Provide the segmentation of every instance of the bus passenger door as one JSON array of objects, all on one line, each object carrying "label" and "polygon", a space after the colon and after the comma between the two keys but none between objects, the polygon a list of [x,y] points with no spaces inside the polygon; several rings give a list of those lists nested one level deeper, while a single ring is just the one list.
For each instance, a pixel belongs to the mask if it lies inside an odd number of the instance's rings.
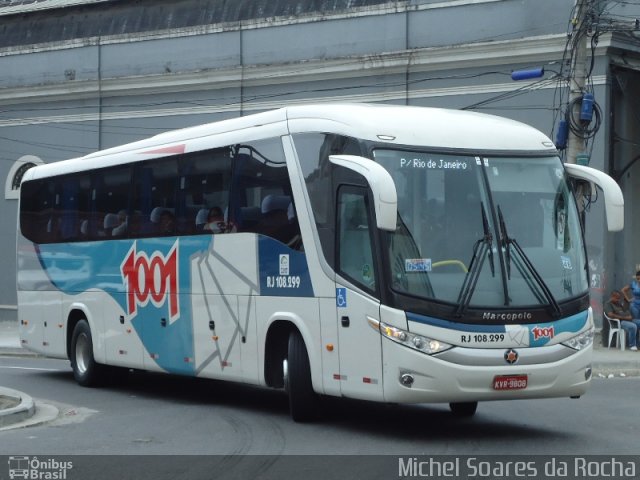
[{"label": "bus passenger door", "polygon": [[338,190],[337,213],[337,263],[336,268],[339,275],[336,285],[336,305],[338,328],[340,371],[337,377],[340,381],[342,395],[353,398],[379,400],[383,399],[381,335],[370,325],[369,320],[378,321],[380,304],[376,297],[378,286],[374,250],[372,211],[369,207],[368,190],[361,187],[343,186]]}]

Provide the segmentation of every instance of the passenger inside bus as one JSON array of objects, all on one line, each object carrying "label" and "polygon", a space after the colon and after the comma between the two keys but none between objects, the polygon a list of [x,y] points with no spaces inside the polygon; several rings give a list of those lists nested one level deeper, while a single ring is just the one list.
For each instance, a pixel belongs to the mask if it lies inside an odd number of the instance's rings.
[{"label": "passenger inside bus", "polygon": [[117,215],[119,224],[113,228],[112,232],[112,236],[117,237],[121,237],[126,235],[127,229],[127,215],[125,210],[120,210]]},{"label": "passenger inside bus", "polygon": [[226,230],[226,225],[223,213],[221,208],[217,206],[213,206],[207,213],[207,217],[206,222],[203,226],[203,230],[208,232],[215,233],[224,233]]},{"label": "passenger inside bus", "polygon": [[151,211],[150,218],[155,233],[159,235],[171,235],[175,234],[175,217],[173,213],[170,209],[163,207],[156,207]]},{"label": "passenger inside bus", "polygon": [[169,210],[165,210],[160,214],[159,225],[159,235],[173,235],[175,232],[175,218],[173,213]]},{"label": "passenger inside bus", "polygon": [[295,210],[291,209],[291,219],[289,212],[292,206],[291,197],[287,195],[281,195],[269,194],[262,200],[261,207],[261,211],[262,217],[257,229],[259,233],[272,237],[286,244],[292,241],[296,235],[299,235],[298,226],[295,216]]}]

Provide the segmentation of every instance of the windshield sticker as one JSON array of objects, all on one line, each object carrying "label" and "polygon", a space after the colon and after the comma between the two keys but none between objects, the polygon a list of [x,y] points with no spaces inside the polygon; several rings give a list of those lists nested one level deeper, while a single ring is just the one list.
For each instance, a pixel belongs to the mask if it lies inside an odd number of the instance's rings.
[{"label": "windshield sticker", "polygon": [[455,170],[467,170],[469,166],[467,161],[458,159],[452,160],[446,160],[442,158],[410,158],[400,157],[400,167],[406,169]]},{"label": "windshield sticker", "polygon": [[556,223],[557,238],[556,239],[556,248],[559,250],[564,250],[565,244],[565,237],[566,215],[564,209],[558,209]]},{"label": "windshield sticker", "polygon": [[409,273],[414,272],[430,272],[432,269],[432,263],[431,259],[405,259],[405,272]]},{"label": "windshield sticker", "polygon": [[561,256],[562,265],[565,270],[573,270],[572,265],[570,257],[566,256]]},{"label": "windshield sticker", "polygon": [[480,157],[475,157],[476,161],[476,164],[480,166],[482,165],[482,162]]}]

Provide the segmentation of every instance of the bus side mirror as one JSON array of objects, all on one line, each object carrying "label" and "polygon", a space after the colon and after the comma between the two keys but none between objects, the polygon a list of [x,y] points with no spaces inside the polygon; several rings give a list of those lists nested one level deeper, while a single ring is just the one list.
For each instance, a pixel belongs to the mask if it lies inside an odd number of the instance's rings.
[{"label": "bus side mirror", "polygon": [[567,172],[570,176],[577,179],[586,181],[601,188],[604,194],[605,208],[608,230],[611,231],[621,231],[624,226],[624,200],[622,192],[618,184],[610,176],[599,170],[590,167],[574,164],[565,163],[564,165]]},{"label": "bus side mirror", "polygon": [[375,213],[376,213],[376,225],[378,229],[389,231],[395,231],[397,223],[397,193],[394,181],[388,171],[380,165],[372,160],[363,157],[348,155],[330,155],[329,159],[331,163],[338,165],[351,170],[365,177],[373,193]]}]

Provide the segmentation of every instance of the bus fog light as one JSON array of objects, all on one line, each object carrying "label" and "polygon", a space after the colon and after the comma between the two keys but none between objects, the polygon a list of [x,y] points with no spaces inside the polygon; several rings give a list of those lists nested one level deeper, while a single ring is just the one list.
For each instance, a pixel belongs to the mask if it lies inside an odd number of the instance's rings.
[{"label": "bus fog light", "polygon": [[408,374],[404,373],[406,374],[401,375],[400,379],[400,383],[404,386],[409,388],[413,385],[414,381],[414,379],[412,375]]}]

